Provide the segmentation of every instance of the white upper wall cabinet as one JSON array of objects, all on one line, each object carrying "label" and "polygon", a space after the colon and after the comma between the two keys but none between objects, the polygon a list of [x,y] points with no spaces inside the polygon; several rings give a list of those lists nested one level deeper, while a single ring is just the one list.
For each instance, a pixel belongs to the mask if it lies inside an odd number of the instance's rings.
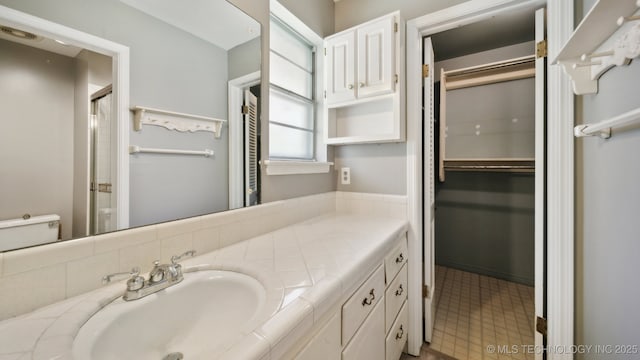
[{"label": "white upper wall cabinet", "polygon": [[363,26],[357,29],[357,50],[358,97],[363,97],[379,95],[393,92],[395,81],[394,35],[395,19],[391,16],[382,19]]},{"label": "white upper wall cabinet", "polygon": [[403,94],[404,68],[403,27],[399,12],[395,12],[325,38],[325,85],[326,143],[331,145],[365,143],[396,142],[404,141],[405,137]]},{"label": "white upper wall cabinet", "polygon": [[335,103],[353,100],[356,98],[355,85],[355,31],[349,31],[327,40],[325,46],[327,59],[326,64],[327,71],[326,72],[327,79],[326,84],[326,97],[328,103]]}]

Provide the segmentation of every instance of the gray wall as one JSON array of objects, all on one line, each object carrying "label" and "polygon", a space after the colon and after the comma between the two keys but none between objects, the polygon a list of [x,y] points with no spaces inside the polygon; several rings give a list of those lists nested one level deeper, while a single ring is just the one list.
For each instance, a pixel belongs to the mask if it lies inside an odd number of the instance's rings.
[{"label": "gray wall", "polygon": [[447,172],[445,182],[436,185],[436,237],[435,244],[437,264],[488,275],[530,285],[534,283],[534,176],[502,173],[479,173]]},{"label": "gray wall", "polygon": [[[61,0],[54,3],[31,0],[0,0],[0,4],[44,18],[130,47],[130,104],[225,119],[227,118],[227,53],[222,49],[136,10],[116,0]],[[215,191],[226,195],[214,197],[223,203],[211,204],[212,209],[228,206],[228,159],[227,130],[224,126],[222,137],[216,140],[216,171],[198,166],[187,168],[181,163],[179,169],[183,175],[174,179],[174,187],[180,189],[185,197],[192,198],[199,194],[204,198],[212,198],[206,194]],[[140,205],[131,208],[131,222],[136,224],[142,218],[153,221],[144,214],[155,212],[155,202],[144,206],[152,177],[170,166],[175,166],[173,162],[150,162],[142,169],[137,167],[140,162],[132,158],[130,184],[130,203]],[[131,133],[131,144],[141,145],[159,140],[151,138],[155,130],[144,130],[140,134]],[[162,148],[182,147],[187,141],[176,136],[163,138]],[[203,179],[207,179],[207,189],[201,184],[195,187],[194,179]],[[183,217],[186,215],[175,212],[173,218]],[[166,220],[163,215],[156,220]],[[161,192],[157,197],[164,198]]]},{"label": "gray wall", "polygon": [[[406,146],[403,142],[395,144],[370,144],[339,146],[335,148],[335,163],[337,187],[339,191],[376,193],[402,195],[406,195]],[[339,176],[341,167],[350,167],[351,177],[351,185],[342,185]]]},{"label": "gray wall", "polygon": [[[447,172],[445,183],[436,183],[436,263],[531,285],[534,279],[534,175],[500,173],[465,173]],[[494,85],[450,91],[447,96],[447,123],[452,134],[447,138],[448,155],[460,158],[471,158],[480,152],[472,148],[476,136],[456,142],[458,147],[449,152],[451,145],[456,145],[455,124],[473,117],[478,111],[467,108],[472,101],[477,104],[477,99],[472,100],[467,96],[481,96],[484,103],[488,104],[486,116],[500,116],[508,119],[517,113],[521,123],[534,124],[532,104],[534,100],[533,84],[530,79],[495,84],[504,87],[526,85],[529,99],[512,108],[513,102],[504,103],[504,93],[498,99],[492,91],[486,92]],[[437,74],[442,68],[450,70],[532,54],[533,42],[528,42],[442,61],[435,63]],[[504,146],[490,148],[502,152],[509,152],[499,156],[496,152],[479,157],[533,157],[534,132],[528,132],[529,139],[519,139],[520,143],[514,145],[511,140],[514,136],[491,138],[489,142],[498,142]],[[484,131],[487,124],[479,130]]]},{"label": "gray wall", "polygon": [[[640,312],[636,309],[640,292],[638,285],[640,242],[637,223],[640,216],[640,191],[637,183],[640,178],[640,126],[623,129],[614,129],[612,138],[605,140],[597,138],[584,138],[576,140],[576,319],[575,335],[577,344],[622,344],[637,345],[640,338]],[[636,59],[628,66],[613,68],[600,78],[598,94],[578,97],[576,123],[594,123],[636,108],[640,105],[637,89],[640,76],[640,62]],[[605,359],[635,359],[639,355],[609,354]],[[588,11],[593,2],[584,1],[584,12]],[[593,355],[578,358],[592,359]]]},{"label": "gray wall", "polygon": [[254,39],[230,49],[227,53],[228,57],[228,78],[231,80],[260,70],[261,62],[261,49],[260,38],[258,37]]},{"label": "gray wall", "polygon": [[57,214],[61,216],[63,236],[70,237],[72,225],[73,170],[74,59],[0,39],[0,112],[2,127],[0,136],[0,219],[18,218],[27,213],[34,215]]},{"label": "gray wall", "polygon": [[279,0],[279,2],[295,15],[315,32],[322,37],[328,36],[334,33],[334,0]]},{"label": "gray wall", "polygon": [[386,14],[400,9],[403,18],[408,20],[416,18],[435,11],[439,10],[465,2],[467,0],[435,0],[427,1],[405,0],[396,0],[392,1],[384,0],[343,0],[335,3],[335,31],[337,32]]}]

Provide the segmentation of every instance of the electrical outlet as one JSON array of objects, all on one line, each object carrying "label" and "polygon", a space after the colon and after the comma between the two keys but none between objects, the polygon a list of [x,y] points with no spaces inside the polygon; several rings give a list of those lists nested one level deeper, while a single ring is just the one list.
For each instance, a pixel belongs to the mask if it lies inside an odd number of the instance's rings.
[{"label": "electrical outlet", "polygon": [[350,178],[350,168],[346,167],[342,167],[344,168],[341,168],[340,176],[342,185],[347,185],[351,183]]}]

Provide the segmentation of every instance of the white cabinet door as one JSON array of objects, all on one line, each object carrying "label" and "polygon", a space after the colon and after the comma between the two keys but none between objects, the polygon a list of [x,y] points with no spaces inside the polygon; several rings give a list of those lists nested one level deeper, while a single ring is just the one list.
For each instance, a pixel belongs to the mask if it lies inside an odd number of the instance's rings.
[{"label": "white cabinet door", "polygon": [[341,354],[341,342],[340,331],[341,327],[340,318],[340,314],[336,313],[322,330],[312,338],[299,354],[293,359],[298,360],[340,360]]},{"label": "white cabinet door", "polygon": [[393,92],[395,83],[395,70],[396,66],[395,61],[395,16],[389,16],[384,18],[357,28],[357,43],[358,49],[357,53],[358,81],[357,85],[359,98],[385,94]]},{"label": "white cabinet door", "polygon": [[352,100],[356,99],[355,78],[355,31],[350,31],[327,39],[325,44],[326,54],[326,96],[328,104]]},{"label": "white cabinet door", "polygon": [[385,350],[385,333],[384,324],[385,320],[384,307],[384,301],[380,301],[369,315],[342,353],[342,360],[384,360],[386,355]]}]

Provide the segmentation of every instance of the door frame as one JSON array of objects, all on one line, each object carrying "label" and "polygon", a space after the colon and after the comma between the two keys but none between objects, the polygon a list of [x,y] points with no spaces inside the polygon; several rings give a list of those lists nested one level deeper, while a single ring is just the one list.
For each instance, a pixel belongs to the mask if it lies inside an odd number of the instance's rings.
[{"label": "door frame", "polygon": [[[129,108],[130,70],[130,54],[129,47],[38,17],[4,6],[0,6],[0,21],[4,25],[18,28],[62,41],[68,44],[89,50],[112,58],[113,99],[112,110],[116,117],[117,135],[117,149],[116,160],[117,172],[114,182],[113,190],[116,194],[116,229],[127,229],[129,225],[129,155],[128,148],[129,144],[130,112]],[[87,198],[86,206],[88,210],[89,202]],[[87,171],[87,179],[89,175]]]},{"label": "door frame", "polygon": [[[422,99],[422,75],[423,37],[432,34],[482,20],[503,12],[536,5],[547,6],[547,39],[549,59],[553,59],[573,31],[574,10],[572,1],[516,0],[472,0],[407,21],[406,27],[407,71],[407,198],[409,227],[408,234],[410,259],[409,264],[409,299],[409,327],[408,352],[413,355],[419,355],[423,340],[423,321],[424,313],[422,297],[423,211]],[[547,269],[547,307],[548,327],[547,346],[567,348],[574,344],[574,144],[573,136],[574,114],[574,99],[570,81],[560,67],[547,65],[547,194]],[[548,359],[572,359],[573,355],[550,352],[546,355]]]},{"label": "door frame", "polygon": [[261,72],[257,71],[234,79],[228,81],[228,126],[229,132],[228,136],[229,158],[229,209],[244,208],[244,151],[243,146],[244,142],[243,133],[243,115],[241,110],[244,100],[244,89],[261,83]]}]

